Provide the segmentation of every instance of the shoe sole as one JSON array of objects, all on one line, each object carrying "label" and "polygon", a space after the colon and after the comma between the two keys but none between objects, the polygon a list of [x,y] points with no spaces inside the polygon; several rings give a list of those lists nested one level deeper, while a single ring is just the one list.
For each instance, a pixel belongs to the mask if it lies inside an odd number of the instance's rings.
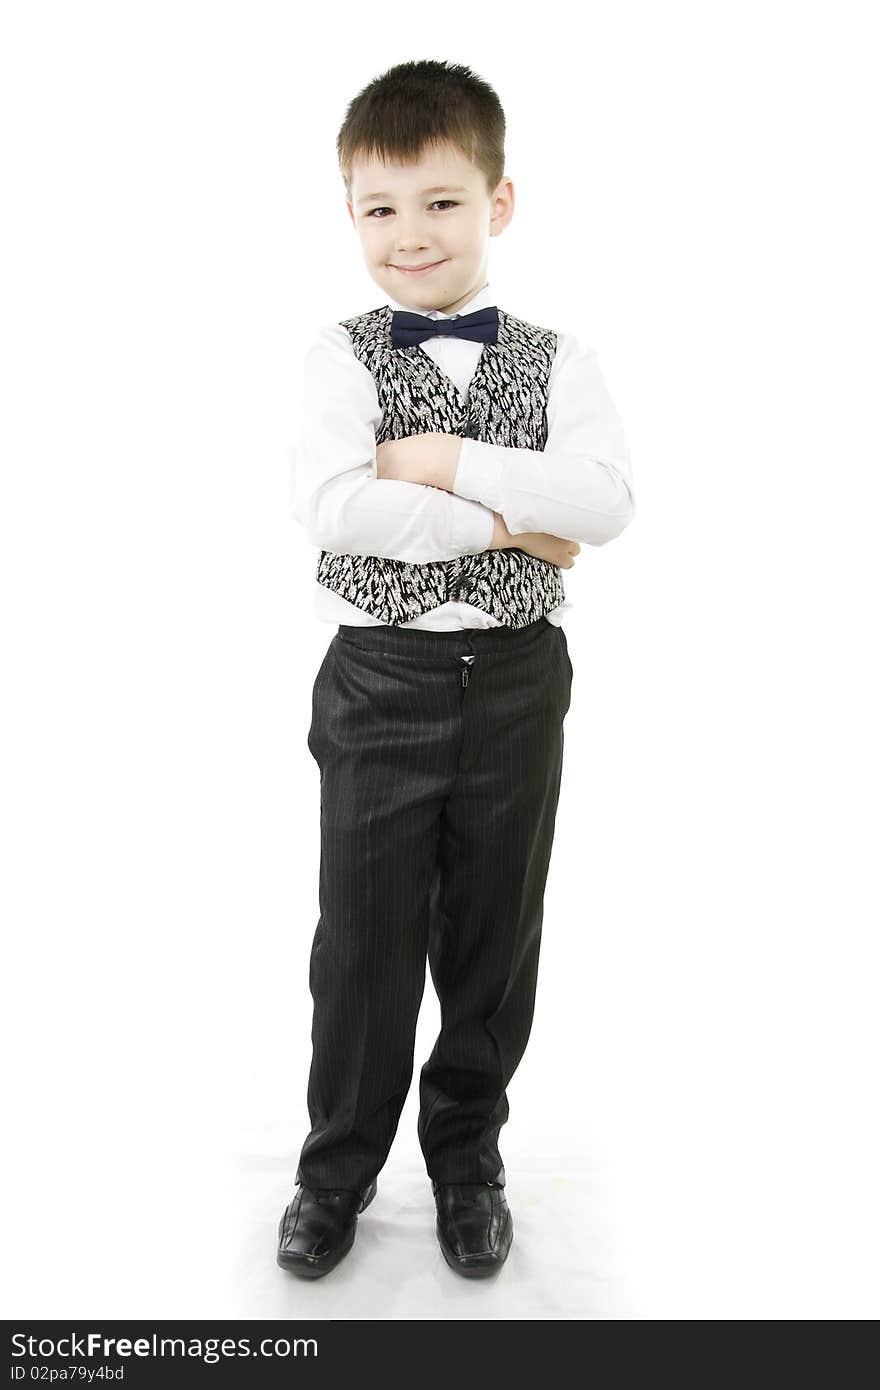
[{"label": "shoe sole", "polygon": [[[282,1268],[304,1278],[318,1278],[330,1272],[340,1262],[353,1246],[357,1228],[355,1220],[345,1244],[335,1249],[324,1257],[314,1257],[285,1253],[278,1249],[276,1253],[276,1262]],[[358,1209],[358,1215],[368,1207],[377,1194],[377,1184],[375,1179]],[[279,1242],[284,1220],[283,1216],[279,1226]]]},{"label": "shoe sole", "polygon": [[444,1239],[438,1218],[436,1225],[437,1238],[443,1255],[448,1265],[459,1274],[471,1278],[478,1278],[493,1275],[503,1266],[512,1243],[513,1231],[512,1215],[508,1219],[496,1252],[469,1258],[464,1261],[457,1257]]}]

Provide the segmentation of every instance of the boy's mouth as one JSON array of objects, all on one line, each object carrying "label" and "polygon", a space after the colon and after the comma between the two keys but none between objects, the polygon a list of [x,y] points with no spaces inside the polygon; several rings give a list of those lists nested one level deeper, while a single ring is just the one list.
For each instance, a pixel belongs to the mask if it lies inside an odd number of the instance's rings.
[{"label": "boy's mouth", "polygon": [[444,264],[446,260],[430,263],[417,267],[408,267],[396,265],[392,265],[393,268],[406,275],[419,275],[426,274]]}]

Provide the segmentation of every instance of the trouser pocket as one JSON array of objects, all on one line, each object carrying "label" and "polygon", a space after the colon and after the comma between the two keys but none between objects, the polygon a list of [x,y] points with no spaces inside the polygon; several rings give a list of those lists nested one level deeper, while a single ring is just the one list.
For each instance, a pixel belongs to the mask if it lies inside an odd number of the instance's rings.
[{"label": "trouser pocket", "polygon": [[307,738],[308,749],[320,767],[320,757],[322,718],[324,709],[324,694],[331,671],[334,655],[334,645],[337,639],[333,636],[313,684],[310,727]]}]

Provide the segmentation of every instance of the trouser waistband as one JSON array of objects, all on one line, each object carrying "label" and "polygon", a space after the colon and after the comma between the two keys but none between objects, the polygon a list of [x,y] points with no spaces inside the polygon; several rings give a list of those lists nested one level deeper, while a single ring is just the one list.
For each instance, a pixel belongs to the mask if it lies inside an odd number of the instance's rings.
[{"label": "trouser waistband", "polygon": [[463,653],[487,653],[513,651],[528,646],[554,626],[543,616],[522,629],[503,626],[487,628],[465,628],[446,631],[433,631],[382,624],[360,625],[338,625],[337,635],[345,641],[366,650],[428,658],[457,656]]}]

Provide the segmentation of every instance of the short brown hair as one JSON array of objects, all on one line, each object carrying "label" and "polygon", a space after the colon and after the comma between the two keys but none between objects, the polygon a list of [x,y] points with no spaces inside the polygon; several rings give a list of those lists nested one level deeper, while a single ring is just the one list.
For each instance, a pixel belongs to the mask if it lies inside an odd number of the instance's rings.
[{"label": "short brown hair", "polygon": [[337,138],[339,168],[350,200],[353,162],[356,156],[374,157],[384,162],[416,162],[427,146],[446,142],[456,147],[484,173],[488,193],[492,193],[504,175],[504,147],[506,124],[502,106],[494,89],[464,65],[435,60],[424,60],[399,63],[369,83],[350,103]]}]

